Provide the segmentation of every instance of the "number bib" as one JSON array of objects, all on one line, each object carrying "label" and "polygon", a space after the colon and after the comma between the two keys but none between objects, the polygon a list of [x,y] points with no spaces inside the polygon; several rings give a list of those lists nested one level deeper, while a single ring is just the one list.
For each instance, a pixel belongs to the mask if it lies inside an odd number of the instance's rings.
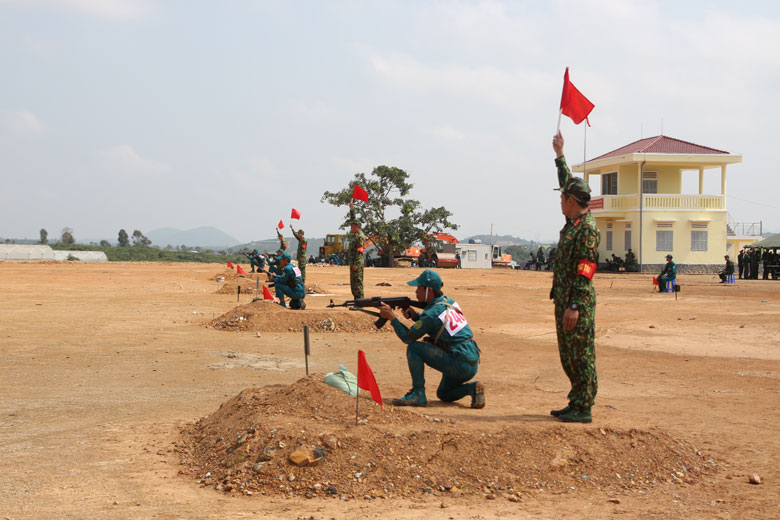
[{"label": "number bib", "polygon": [[301,277],[302,275],[301,271],[300,271],[299,267],[295,266],[293,266],[293,270],[296,276],[297,277]]},{"label": "number bib", "polygon": [[469,324],[468,323],[457,302],[453,302],[452,307],[444,310],[438,317],[446,326],[446,330],[450,336],[453,336]]}]

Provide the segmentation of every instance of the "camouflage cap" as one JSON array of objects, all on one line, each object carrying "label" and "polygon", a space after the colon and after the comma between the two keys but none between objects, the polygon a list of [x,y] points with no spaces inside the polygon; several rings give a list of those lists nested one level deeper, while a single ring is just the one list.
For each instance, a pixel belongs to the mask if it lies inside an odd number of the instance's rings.
[{"label": "camouflage cap", "polygon": [[576,177],[572,177],[561,187],[554,190],[559,191],[575,199],[584,204],[589,202],[591,198],[590,194],[591,190],[588,184],[582,178]]}]

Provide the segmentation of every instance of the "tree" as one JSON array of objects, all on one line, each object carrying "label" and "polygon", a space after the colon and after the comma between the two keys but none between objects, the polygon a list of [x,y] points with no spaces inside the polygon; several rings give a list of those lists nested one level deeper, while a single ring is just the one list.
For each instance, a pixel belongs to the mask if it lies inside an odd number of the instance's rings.
[{"label": "tree", "polygon": [[44,245],[48,243],[48,233],[46,229],[44,228],[43,227],[40,231],[40,244],[44,244]]},{"label": "tree", "polygon": [[61,239],[60,241],[62,245],[71,245],[75,244],[75,240],[73,236],[73,228],[66,227],[62,229]]},{"label": "tree", "polygon": [[151,240],[144,236],[140,230],[134,230],[132,237],[134,246],[147,246],[151,245]]},{"label": "tree", "polygon": [[112,245],[106,240],[101,240],[99,244],[102,247],[109,247]]},{"label": "tree", "polygon": [[118,234],[118,243],[119,247],[125,247],[129,246],[129,238],[127,233],[124,229],[120,229],[119,233]]},{"label": "tree", "polygon": [[[351,200],[354,185],[358,184],[369,193],[369,203],[356,202],[355,207],[356,215],[361,222],[363,231],[386,257],[388,266],[393,266],[393,255],[402,251],[417,242],[422,242],[428,233],[439,232],[449,229],[456,230],[458,226],[449,221],[451,212],[442,207],[423,210],[419,201],[407,197],[414,185],[408,182],[409,174],[400,168],[384,166],[376,166],[369,176],[363,173],[357,173],[346,188],[337,192],[325,191],[320,202],[326,202],[336,206],[347,206]],[[348,215],[341,227],[347,227]],[[393,213],[399,213],[398,217],[390,218]]]}]

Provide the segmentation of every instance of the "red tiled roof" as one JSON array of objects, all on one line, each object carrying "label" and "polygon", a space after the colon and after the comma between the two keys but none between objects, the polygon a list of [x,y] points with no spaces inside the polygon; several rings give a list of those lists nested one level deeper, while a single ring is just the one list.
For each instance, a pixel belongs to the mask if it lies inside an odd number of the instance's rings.
[{"label": "red tiled roof", "polygon": [[661,135],[643,139],[634,142],[590,160],[592,161],[636,153],[654,153],[683,154],[728,154],[729,152],[724,151]]}]

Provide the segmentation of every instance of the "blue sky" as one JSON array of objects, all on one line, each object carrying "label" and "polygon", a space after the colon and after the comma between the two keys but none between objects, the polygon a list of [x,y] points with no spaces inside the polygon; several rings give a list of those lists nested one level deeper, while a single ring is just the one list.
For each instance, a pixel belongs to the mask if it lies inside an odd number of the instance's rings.
[{"label": "blue sky", "polygon": [[[243,241],[272,237],[275,224],[297,207],[309,237],[336,231],[344,211],[319,202],[323,191],[341,189],[355,173],[383,164],[405,168],[415,185],[412,195],[427,207],[444,205],[453,212],[460,236],[490,232],[554,241],[561,224],[551,146],[564,67],[569,66],[573,83],[596,104],[588,133],[588,158],[665,130],[663,134],[744,155],[742,164],[729,167],[728,208],[735,220],[763,220],[766,228],[780,231],[780,175],[774,173],[780,75],[780,9],[773,3],[612,1],[544,2],[373,1],[305,1],[0,0],[0,180],[0,237],[35,237],[42,226],[54,237],[67,225],[80,237],[115,238],[118,230],[215,226]],[[564,118],[563,130],[571,163],[582,160],[582,129]],[[709,191],[720,187],[716,172],[705,182]]]}]

